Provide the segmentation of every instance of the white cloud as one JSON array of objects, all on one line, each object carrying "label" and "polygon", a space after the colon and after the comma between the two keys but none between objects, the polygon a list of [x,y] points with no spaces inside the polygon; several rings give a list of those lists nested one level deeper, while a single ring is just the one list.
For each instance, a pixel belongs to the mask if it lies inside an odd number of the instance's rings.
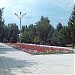
[{"label": "white cloud", "polygon": [[[27,13],[23,19],[22,21],[26,23],[24,24],[29,24],[30,23],[31,24],[34,20],[36,23],[36,20],[40,20],[39,19],[42,15],[45,16],[47,15],[49,17],[54,15],[56,18],[58,16],[64,14],[62,13],[67,14],[65,13],[69,14],[67,13],[72,10],[69,9],[72,9],[73,3],[74,2],[75,2],[75,0],[73,1],[74,0],[64,0],[66,1],[60,0],[0,0],[0,8],[5,7],[4,11],[3,15],[4,13],[4,18],[6,22],[6,23],[15,22],[18,24],[19,24],[19,22],[18,18],[13,14],[16,13],[19,15],[20,10],[22,13],[23,15],[23,13]],[[58,20],[61,20],[59,18],[61,17],[59,17]],[[60,13],[61,11],[61,14]]]},{"label": "white cloud", "polygon": [[6,7],[10,4],[11,0],[0,0],[0,8],[5,7]]}]

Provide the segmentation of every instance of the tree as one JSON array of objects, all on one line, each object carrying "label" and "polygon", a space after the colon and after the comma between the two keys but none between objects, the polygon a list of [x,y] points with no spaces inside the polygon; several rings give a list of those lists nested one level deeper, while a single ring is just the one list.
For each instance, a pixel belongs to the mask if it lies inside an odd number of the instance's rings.
[{"label": "tree", "polygon": [[28,26],[29,30],[29,32],[30,30],[35,38],[36,35],[36,26],[32,24],[31,24]]},{"label": "tree", "polygon": [[28,29],[27,24],[25,27],[23,24],[21,32],[27,31]]},{"label": "tree", "polygon": [[58,36],[59,40],[61,46],[66,46],[66,44],[69,44],[69,39],[70,41],[69,37],[68,28],[67,26],[63,26],[59,32],[59,38]]},{"label": "tree", "polygon": [[72,44],[75,45],[75,4],[74,7],[70,17],[69,20],[68,24],[69,28],[69,33],[71,37],[71,39],[70,39]]},{"label": "tree", "polygon": [[28,27],[24,27],[23,25],[23,29],[21,30],[23,30],[22,35],[22,42],[25,42],[28,43],[26,42],[30,43],[28,42],[33,43],[34,41],[34,39],[36,35],[36,26],[32,24],[31,23]]},{"label": "tree", "polygon": [[54,31],[54,27],[52,25],[51,28],[50,28],[48,36],[46,41],[47,43],[47,44],[51,45],[51,39],[53,36]]},{"label": "tree", "polygon": [[39,20],[36,24],[36,33],[40,40],[41,41],[46,41],[47,39],[50,28],[50,23],[49,25],[50,19],[49,21],[48,17],[44,17],[42,16],[40,20],[40,22]]},{"label": "tree", "polygon": [[8,32],[7,39],[8,37],[8,42],[14,42],[14,43],[18,41],[18,30],[19,32],[18,27],[15,23],[10,23],[12,24],[8,24]]},{"label": "tree", "polygon": [[9,39],[8,34],[9,30],[7,25],[5,25],[4,28],[3,36],[4,36],[3,42],[8,42],[8,37]]},{"label": "tree", "polygon": [[4,8],[1,9],[0,7],[0,42],[3,42],[3,37],[4,39],[3,35],[4,27],[4,19],[2,17],[3,10]]},{"label": "tree", "polygon": [[61,22],[60,24],[59,22],[56,29],[59,30],[57,31],[61,30],[62,26]]},{"label": "tree", "polygon": [[52,35],[51,39],[51,43],[52,45],[56,45],[56,46],[60,45],[59,36],[59,31],[58,33],[57,29],[55,29]]},{"label": "tree", "polygon": [[24,32],[26,29],[25,25],[24,27],[23,25],[22,28],[21,32]]},{"label": "tree", "polygon": [[31,31],[24,31],[22,34],[22,42],[28,43],[32,43],[32,36],[33,38],[32,33]]}]

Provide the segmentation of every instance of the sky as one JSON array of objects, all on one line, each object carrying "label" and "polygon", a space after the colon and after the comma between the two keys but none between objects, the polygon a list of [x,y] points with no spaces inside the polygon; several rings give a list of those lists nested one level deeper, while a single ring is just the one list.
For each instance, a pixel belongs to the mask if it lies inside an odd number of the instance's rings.
[{"label": "sky", "polygon": [[48,17],[50,21],[51,25],[52,24],[55,28],[56,26],[60,21],[62,24],[63,25],[67,25],[67,23],[69,19],[70,15],[71,17],[71,12],[72,12],[75,1],[73,0],[0,0],[0,8],[3,8],[4,7],[3,13],[3,17],[5,21],[5,24],[12,23],[16,23],[19,27],[19,21],[18,17],[13,13],[17,13],[17,15],[21,15],[20,14],[21,11],[23,15],[25,13],[27,14],[23,16],[22,21],[22,25],[27,25],[34,24],[38,21],[40,20],[41,16]]}]

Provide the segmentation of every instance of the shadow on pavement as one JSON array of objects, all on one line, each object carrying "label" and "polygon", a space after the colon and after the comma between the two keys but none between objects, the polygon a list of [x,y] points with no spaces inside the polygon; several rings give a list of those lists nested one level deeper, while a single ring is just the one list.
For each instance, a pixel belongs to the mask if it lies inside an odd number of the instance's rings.
[{"label": "shadow on pavement", "polygon": [[25,73],[32,74],[32,72],[30,72],[28,68],[33,67],[31,66],[38,64],[32,60],[20,60],[13,58],[8,57],[0,56],[0,75],[17,75],[12,72],[16,72],[19,73],[17,72]]},{"label": "shadow on pavement", "polygon": [[7,52],[13,51],[17,51],[17,49],[12,48],[14,49],[10,48],[8,48],[0,47],[0,54],[7,54]]}]

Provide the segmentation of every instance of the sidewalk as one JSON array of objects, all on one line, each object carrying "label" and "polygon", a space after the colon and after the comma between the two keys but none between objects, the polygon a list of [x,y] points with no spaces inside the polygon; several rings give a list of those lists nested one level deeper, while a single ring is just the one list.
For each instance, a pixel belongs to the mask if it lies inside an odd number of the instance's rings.
[{"label": "sidewalk", "polygon": [[0,44],[0,75],[74,75],[74,65],[75,67],[74,62],[75,61],[74,58],[75,54],[58,54],[42,55],[31,55],[27,53],[20,51],[16,49],[12,49],[14,48],[8,46],[1,43]]}]

